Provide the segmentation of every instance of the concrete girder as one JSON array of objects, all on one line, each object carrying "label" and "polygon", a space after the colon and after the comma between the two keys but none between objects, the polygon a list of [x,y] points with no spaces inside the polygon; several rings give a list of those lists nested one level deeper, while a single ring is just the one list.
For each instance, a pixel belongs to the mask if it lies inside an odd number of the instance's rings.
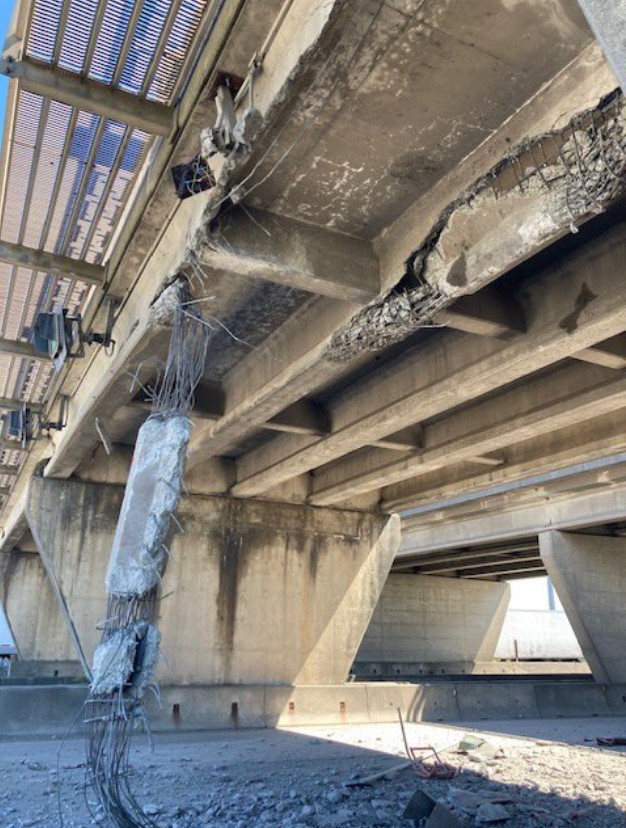
[{"label": "concrete girder", "polygon": [[[614,90],[619,83],[608,65],[598,44],[594,43],[585,49],[511,117],[505,122],[505,126],[489,136],[460,164],[431,188],[427,197],[418,201],[381,234],[374,244],[380,260],[384,283],[392,286],[404,275],[406,261],[428,235],[444,211],[481,176],[510,155],[511,147],[520,144],[529,138],[563,128],[576,114],[596,106],[600,100]],[[468,291],[477,289],[478,285],[467,285]]]},{"label": "concrete girder", "polygon": [[[185,92],[175,112],[179,128],[175,144],[165,141],[155,146],[157,151],[141,172],[109,248],[111,253],[107,266],[107,286],[116,295],[123,295],[132,285],[133,289],[116,319],[114,337],[121,348],[148,311],[149,302],[168,275],[178,272],[184,264],[189,236],[204,218],[210,193],[179,203],[166,173],[176,151],[179,157],[189,157],[197,151],[197,135],[206,125],[206,111],[203,95],[228,42],[232,39],[235,27],[244,6],[254,6],[254,0],[226,0],[217,19],[207,15],[198,34],[198,41],[205,44],[195,61]],[[76,404],[70,400],[70,418],[57,459],[57,468],[74,468],[82,459],[80,445],[87,453],[97,439],[92,418],[80,416],[81,405],[86,404],[94,384],[108,373],[111,361],[98,350],[87,364],[75,360],[64,372],[54,390],[71,395],[81,388]],[[307,20],[298,38],[292,42],[288,61],[278,64],[284,57],[284,44],[273,43],[265,56],[264,66],[267,70],[255,85],[255,103],[263,98],[269,108],[276,97],[284,98],[294,65],[320,34],[319,21],[325,14],[313,17],[308,7],[303,13]],[[51,441],[39,441],[30,447],[18,480],[4,508],[0,550],[12,549],[25,530],[25,488],[31,475],[55,452],[61,437],[55,434]],[[251,7],[251,17],[243,22],[244,36],[257,35],[259,30],[258,18]],[[25,37],[18,24],[8,43],[9,48],[18,46]],[[223,68],[240,73],[246,69],[238,50],[237,59]],[[85,326],[91,326],[98,314],[98,302],[86,311]],[[9,86],[10,110],[15,110],[17,83]],[[279,0],[264,0],[263,11],[279,7]],[[176,235],[173,241],[162,229],[163,224]],[[6,141],[2,152],[6,161]],[[74,409],[80,414],[73,418]]]},{"label": "concrete girder", "polygon": [[[24,485],[30,473],[45,459],[51,458],[47,475],[69,476],[98,440],[94,430],[94,416],[107,413],[126,403],[131,395],[132,376],[124,377],[125,365],[141,369],[137,378],[142,381],[149,376],[167,343],[157,340],[153,348],[142,338],[142,327],[152,298],[168,276],[184,267],[198,231],[204,233],[207,221],[213,217],[211,206],[212,191],[177,204],[177,211],[172,211],[172,202],[177,201],[169,180],[163,174],[172,157],[172,147],[165,141],[145,169],[136,184],[137,198],[131,197],[117,233],[111,242],[111,256],[107,267],[112,291],[121,294],[130,284],[134,287],[116,320],[115,331],[118,348],[113,360],[99,351],[94,356],[79,384],[79,369],[72,365],[62,387],[75,392],[69,403],[68,425],[62,433],[53,435],[53,445],[40,443],[31,451],[6,510],[4,548],[15,541],[23,527]],[[295,70],[303,56],[322,38],[330,24],[330,8],[322,8],[313,16],[307,0],[295,0],[283,22],[286,29],[275,32],[264,56],[264,70],[255,83],[255,105],[263,115],[270,112],[277,101],[284,103],[293,87]],[[215,24],[207,17],[207,39],[177,110],[180,129],[176,147],[180,154],[195,151],[198,130],[206,126],[206,112],[202,97],[225,43],[235,30],[235,23],[240,17],[245,0],[227,0]],[[214,166],[221,193],[229,183],[230,167],[223,171],[223,160],[218,158]],[[259,33],[258,23],[252,8],[245,10],[253,15],[241,24],[248,35]],[[148,202],[152,202],[149,218],[140,232],[136,229]],[[134,364],[131,352],[144,355],[145,360]],[[344,303],[352,314],[355,306]],[[163,201],[156,205],[153,199],[162,197]],[[279,405],[275,413],[287,406]],[[237,68],[226,64],[225,69]]]},{"label": "concrete girder", "polygon": [[290,435],[284,435],[238,459],[238,482],[232,492],[237,496],[255,496],[290,478],[314,469],[400,429],[435,416],[531,374],[626,329],[626,291],[613,277],[626,250],[624,226],[620,225],[556,265],[548,267],[526,290],[525,303],[528,332],[508,342],[452,333],[425,342],[416,352],[400,357],[380,376],[365,379],[354,385],[331,405],[333,433],[326,438],[304,441]]},{"label": "concrete girder", "polygon": [[455,303],[438,313],[434,318],[434,322],[443,326],[478,335],[497,338],[510,338],[525,331],[526,323],[521,306],[510,296],[506,295],[494,285],[489,285],[478,292],[460,298]]},{"label": "concrete girder", "polygon": [[[190,450],[190,464],[199,463],[205,457],[218,455],[230,450],[236,442],[259,428],[261,424],[302,396],[309,395],[318,387],[342,374],[345,367],[326,363],[322,357],[335,331],[351,319],[358,307],[341,307],[324,299],[315,300],[268,339],[266,343],[247,356],[226,375],[224,382],[227,405],[223,420],[195,433]],[[407,260],[430,231],[442,211],[480,176],[505,157],[511,145],[523,141],[527,136],[548,131],[566,123],[581,108],[591,107],[616,87],[616,81],[597,44],[592,44],[506,122],[506,127],[489,136],[473,153],[433,187],[374,242],[374,247],[381,261],[381,281],[384,288],[392,288],[405,274]],[[277,354],[288,354],[287,368]]]},{"label": "concrete girder", "polygon": [[[510,339],[527,329],[523,309],[511,295],[506,295],[494,285],[489,285],[478,292],[462,297],[453,304],[436,315],[434,321],[445,327],[477,335],[505,339]],[[626,368],[626,334],[622,334],[571,355],[575,359],[619,370]]]},{"label": "concrete girder", "polygon": [[415,514],[430,512],[444,513],[449,507],[458,511],[465,502],[480,501],[485,505],[492,495],[499,495],[510,486],[518,497],[524,489],[532,493],[543,495],[556,494],[578,488],[611,485],[623,478],[626,459],[626,430],[624,426],[624,411],[621,409],[611,413],[515,444],[507,449],[507,463],[499,468],[479,473],[469,464],[454,465],[413,480],[383,490],[381,504],[387,512],[404,508],[415,510]]},{"label": "concrete girder", "polygon": [[364,241],[275,214],[251,208],[244,209],[235,207],[226,213],[218,232],[208,236],[206,245],[198,255],[204,261],[213,268],[247,277],[275,282],[312,293],[348,301],[367,302],[375,298],[380,290],[379,264],[371,244]]},{"label": "concrete girder", "polygon": [[90,284],[101,286],[105,283],[105,268],[88,262],[50,253],[25,246],[4,241],[0,241],[0,261],[18,266],[27,267],[39,271],[57,273]]},{"label": "concrete girder", "polygon": [[534,552],[536,557],[539,553],[538,541],[524,541],[517,543],[502,544],[493,548],[481,546],[477,547],[470,551],[439,552],[422,556],[415,560],[404,560],[399,563],[393,563],[392,572],[407,572],[421,570],[425,567],[438,566],[443,569],[443,565],[451,563],[461,563],[474,561],[479,557],[483,559],[494,559],[497,563],[513,555]]},{"label": "concrete girder", "polygon": [[626,334],[622,333],[603,342],[599,343],[592,347],[579,352],[574,355],[576,359],[616,370],[623,370],[626,366]]},{"label": "concrete girder", "polygon": [[539,552],[536,548],[533,553],[520,555],[512,554],[507,558],[500,555],[496,559],[476,553],[473,558],[462,561],[451,560],[446,563],[422,564],[421,562],[416,564],[413,571],[421,575],[438,575],[444,573],[457,573],[457,577],[473,577],[479,572],[500,574],[508,567],[514,569],[521,563],[540,563]]},{"label": "concrete girder", "polygon": [[[394,484],[463,461],[495,466],[501,465],[507,460],[501,451],[514,443],[545,434],[626,406],[626,380],[607,375],[605,371],[590,366],[570,365],[545,377],[530,381],[522,387],[514,388],[433,423],[423,425],[423,449],[391,462],[388,456],[374,453],[344,458],[315,472],[309,501],[317,505],[338,502],[351,496]],[[498,457],[476,457],[477,452],[484,455],[490,452],[501,452]]]},{"label": "concrete girder", "polygon": [[18,466],[13,466],[4,464],[0,464],[0,476],[15,476],[18,474],[19,468]]},{"label": "concrete girder", "polygon": [[174,110],[162,104],[145,99],[72,72],[37,61],[23,54],[18,60],[5,56],[0,63],[0,73],[18,81],[20,89],[59,101],[113,120],[120,121],[152,134],[164,137],[170,136],[175,128]]},{"label": "concrete girder", "polygon": [[478,567],[474,570],[469,570],[463,573],[462,577],[469,579],[483,579],[496,577],[500,580],[506,580],[509,576],[532,573],[533,577],[547,573],[544,565],[540,558],[536,557],[528,560],[523,559],[506,564],[495,565],[492,567]]},{"label": "concrete girder", "polygon": [[430,556],[437,552],[475,546],[478,550],[487,544],[510,541],[514,539],[531,537],[552,529],[576,531],[586,527],[601,525],[624,520],[626,516],[626,484],[609,489],[572,494],[558,498],[542,497],[540,501],[526,504],[523,509],[514,504],[491,511],[430,525],[409,525],[404,519],[401,547],[396,557],[396,565],[411,562],[411,566],[417,564],[422,556]]},{"label": "concrete girder", "polygon": [[[260,425],[263,430],[282,433],[317,436],[330,434],[330,424],[328,413],[324,407],[310,400],[303,398]],[[191,418],[198,423],[209,421],[217,422],[223,415],[224,394],[221,386],[217,383],[210,387],[203,383],[196,390]],[[405,453],[416,449],[420,441],[415,429],[408,429],[403,432],[372,444],[373,447]],[[129,407],[140,409],[149,414],[152,404],[142,393],[129,403]],[[476,462],[488,465],[497,465],[502,461],[484,457],[476,458]],[[0,352],[3,343],[0,339]]]}]

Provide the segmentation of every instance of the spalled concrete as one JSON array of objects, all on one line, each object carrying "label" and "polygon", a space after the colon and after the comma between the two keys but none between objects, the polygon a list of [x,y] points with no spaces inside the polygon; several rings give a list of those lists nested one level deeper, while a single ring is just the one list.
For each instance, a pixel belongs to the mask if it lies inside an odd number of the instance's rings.
[{"label": "spalled concrete", "polygon": [[626,679],[626,611],[624,607],[624,595],[626,591],[626,538],[620,538],[552,531],[539,534],[541,555],[585,656],[597,681],[608,683],[624,683]]},{"label": "spalled concrete", "polygon": [[[282,683],[290,685],[344,682],[388,573],[399,542],[398,519],[353,512],[190,495],[182,500],[178,516],[183,529],[173,541],[169,565],[162,585],[159,622],[165,659],[158,676],[168,684]],[[61,602],[88,658],[97,644],[96,624],[106,611],[103,587],[106,565],[123,493],[121,487],[72,481],[33,479],[27,514],[41,554],[60,588]]]},{"label": "spalled concrete", "polygon": [[356,659],[357,672],[359,662],[375,662],[381,665],[397,665],[393,673],[406,675],[401,665],[421,664],[427,671],[429,664],[443,665],[448,662],[456,664],[458,672],[471,672],[475,663],[488,661],[493,658],[510,598],[510,588],[507,584],[393,573],[388,578]]}]

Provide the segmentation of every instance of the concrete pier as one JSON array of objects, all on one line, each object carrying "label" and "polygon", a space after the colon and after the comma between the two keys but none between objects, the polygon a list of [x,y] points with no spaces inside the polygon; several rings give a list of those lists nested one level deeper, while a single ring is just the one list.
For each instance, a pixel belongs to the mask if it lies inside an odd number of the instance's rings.
[{"label": "concrete pier", "polygon": [[[168,566],[162,585],[159,622],[165,659],[158,677],[168,684],[336,684],[345,681],[384,584],[399,543],[399,520],[393,516],[377,516],[361,512],[217,497],[192,495],[184,497],[178,514],[182,530],[174,534]],[[104,577],[123,492],[123,487],[69,480],[33,479],[26,514],[42,560],[59,589],[57,601],[88,662],[98,639],[96,623],[105,616]]]},{"label": "concrete pier", "polygon": [[413,675],[439,673],[471,673],[477,662],[488,662],[493,658],[510,598],[509,584],[393,573],[388,578],[360,649],[356,661],[360,674],[377,673],[388,675]]},{"label": "concrete pier", "polygon": [[35,552],[15,549],[8,553],[0,553],[0,596],[22,665],[21,674],[46,675],[67,675],[68,662],[76,662],[77,658],[68,627],[57,601],[40,556]]},{"label": "concrete pier", "polygon": [[594,677],[598,682],[616,684],[626,682],[626,609],[624,605],[626,590],[626,538],[552,531],[539,534],[541,555]]}]

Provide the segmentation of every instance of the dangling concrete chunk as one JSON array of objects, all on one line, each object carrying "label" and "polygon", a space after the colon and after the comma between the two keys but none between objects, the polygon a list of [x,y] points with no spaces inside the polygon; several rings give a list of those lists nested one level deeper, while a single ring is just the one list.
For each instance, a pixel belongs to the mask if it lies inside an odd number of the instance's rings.
[{"label": "dangling concrete chunk", "polygon": [[115,536],[106,579],[107,592],[114,597],[143,596],[158,585],[168,552],[166,547],[170,526],[170,516],[177,509],[184,469],[184,464],[190,433],[190,422],[187,416],[152,416],[145,422],[139,432]]},{"label": "dangling concrete chunk", "polygon": [[103,696],[132,687],[139,698],[153,679],[159,653],[160,633],[154,626],[145,621],[140,621],[127,628],[117,630],[97,647],[94,654],[91,687],[91,691],[94,696]]}]

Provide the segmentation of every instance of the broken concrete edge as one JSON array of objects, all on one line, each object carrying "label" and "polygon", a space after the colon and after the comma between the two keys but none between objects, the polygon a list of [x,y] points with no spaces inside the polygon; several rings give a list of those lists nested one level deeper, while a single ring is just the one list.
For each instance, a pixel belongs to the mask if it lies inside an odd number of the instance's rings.
[{"label": "broken concrete edge", "polygon": [[[532,254],[533,250],[557,239],[567,231],[577,232],[577,226],[615,202],[624,193],[624,184],[620,180],[626,161],[622,149],[619,169],[614,170],[606,157],[607,150],[601,131],[613,119],[616,125],[624,118],[624,96],[619,88],[600,99],[597,105],[574,115],[565,126],[524,140],[511,149],[509,153],[443,209],[426,237],[407,260],[403,278],[380,299],[370,303],[334,334],[322,358],[332,362],[344,362],[363,352],[380,350],[404,339],[417,330],[431,323],[436,314],[462,295],[475,292]],[[475,218],[485,206],[487,214],[499,200],[512,195],[519,200],[541,198],[541,218],[530,231],[516,225],[514,231],[519,236],[498,262],[498,255],[485,255],[476,263],[475,274],[465,258],[472,255],[472,243],[464,234],[451,228],[452,218],[465,213]],[[606,168],[605,191],[598,191],[585,180],[585,176],[601,175],[595,168],[590,173],[581,154],[581,146],[586,141],[600,145],[599,152]],[[447,234],[453,236],[452,253],[447,255],[441,249]],[[552,185],[559,181],[566,181],[560,192]],[[546,153],[545,145],[549,142],[550,150]]]},{"label": "broken concrete edge", "polygon": [[[316,32],[311,35],[310,44],[299,53],[296,63],[283,78],[271,99],[254,107],[252,111],[245,104],[246,96],[238,103],[237,112],[241,111],[240,120],[253,115],[255,122],[248,151],[228,156],[217,156],[217,166],[212,158],[211,170],[216,182],[209,192],[208,202],[188,232],[188,239],[179,271],[185,273],[202,263],[202,250],[210,250],[215,244],[220,214],[228,210],[231,205],[241,202],[255,185],[254,181],[247,190],[246,185],[256,170],[269,154],[272,144],[272,136],[276,123],[289,105],[294,95],[300,93],[299,85],[301,81],[307,82],[313,65],[319,60],[324,60],[327,47],[324,37],[345,11],[344,4],[333,1],[318,9],[321,13]],[[254,162],[255,149],[261,149],[261,158]],[[310,87],[305,87],[304,92],[310,91]],[[263,72],[263,64],[261,64],[261,77]]]},{"label": "broken concrete edge", "polygon": [[[480,728],[484,720],[536,719],[626,716],[625,687],[596,685],[592,683],[534,684],[530,688],[533,703],[523,706],[515,702],[520,683],[479,683],[408,685],[382,683],[317,686],[245,685],[221,685],[161,686],[158,700],[148,697],[146,705],[152,731],[250,729],[330,724],[397,723],[399,706],[407,722],[446,722]],[[65,732],[76,727],[76,715],[86,700],[88,689],[86,685],[0,685],[0,736],[42,735]],[[464,694],[469,687],[474,698],[465,699]],[[490,706],[490,697],[497,693],[497,702]],[[476,694],[480,695],[481,705],[476,704]]]}]

